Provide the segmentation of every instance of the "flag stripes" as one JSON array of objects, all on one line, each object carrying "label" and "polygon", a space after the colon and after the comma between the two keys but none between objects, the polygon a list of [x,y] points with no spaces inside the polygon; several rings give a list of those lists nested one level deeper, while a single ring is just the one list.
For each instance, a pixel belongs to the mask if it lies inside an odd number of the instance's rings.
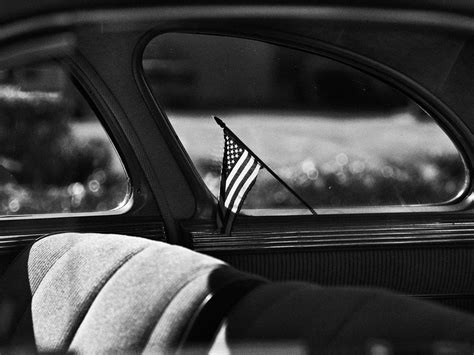
[{"label": "flag stripes", "polygon": [[254,182],[256,178],[260,168],[260,166],[252,156],[246,163],[245,167],[240,175],[237,175],[231,185],[233,185],[231,190],[228,193],[226,190],[226,197],[224,205],[225,207],[235,213],[236,213],[243,202],[243,198],[246,192],[249,188],[250,184]]},{"label": "flag stripes", "polygon": [[226,189],[225,191],[227,196],[228,194],[230,189],[232,189],[235,182],[235,177],[240,175],[245,167],[246,163],[247,160],[248,162],[248,154],[246,150],[238,160],[235,166],[230,173],[226,179]]},{"label": "flag stripes", "polygon": [[218,225],[223,228],[225,234],[230,235],[234,219],[240,210],[247,194],[250,190],[255,182],[260,169],[261,165],[253,155],[246,149],[240,146],[237,139],[224,127],[224,135],[225,141],[223,162],[221,176],[221,184],[219,200]]}]

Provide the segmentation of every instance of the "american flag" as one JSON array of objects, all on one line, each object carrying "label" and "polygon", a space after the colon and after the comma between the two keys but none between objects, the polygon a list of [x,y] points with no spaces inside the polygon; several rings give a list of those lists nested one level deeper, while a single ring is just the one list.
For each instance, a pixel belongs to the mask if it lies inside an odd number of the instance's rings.
[{"label": "american flag", "polygon": [[223,162],[222,166],[218,218],[218,224],[223,230],[226,235],[230,235],[235,216],[238,214],[247,194],[250,190],[255,182],[260,169],[261,165],[253,155],[253,154],[243,147],[228,129],[224,126],[224,137],[225,141]]}]

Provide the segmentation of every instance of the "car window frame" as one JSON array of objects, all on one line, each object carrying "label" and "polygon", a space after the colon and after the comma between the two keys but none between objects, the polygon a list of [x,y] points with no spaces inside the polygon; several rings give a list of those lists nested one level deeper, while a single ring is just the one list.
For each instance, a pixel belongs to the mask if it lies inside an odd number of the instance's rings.
[{"label": "car window frame", "polygon": [[[171,147],[176,154],[188,180],[196,194],[197,204],[193,220],[209,220],[209,204],[212,203],[212,215],[216,214],[217,200],[207,188],[172,126],[165,111],[147,83],[142,63],[144,50],[150,41],[154,38],[167,33],[180,33],[234,37],[262,42],[325,57],[356,69],[377,79],[398,90],[425,110],[452,142],[460,155],[466,171],[464,189],[450,200],[439,204],[396,206],[359,206],[343,208],[331,208],[321,211],[317,210],[318,216],[349,215],[362,215],[453,212],[466,210],[472,207],[472,163],[474,156],[467,138],[471,134],[466,125],[453,111],[432,93],[412,79],[390,67],[358,53],[319,40],[265,27],[248,26],[244,29],[234,30],[240,27],[231,22],[226,27],[209,19],[205,25],[191,21],[188,25],[169,23],[157,26],[146,33],[137,43],[134,58],[135,79],[150,109],[156,112],[157,123],[166,136]],[[240,213],[242,217],[266,219],[281,218],[283,214],[255,216],[247,216]],[[289,214],[284,216],[316,218],[310,215],[300,214]]]},{"label": "car window frame", "polygon": [[[123,151],[126,139],[120,139],[119,143],[116,137],[121,137],[109,123],[115,120],[105,118],[110,114],[102,101],[98,99],[97,92],[87,84],[86,76],[80,68],[77,57],[78,53],[74,51],[75,44],[70,33],[46,36],[44,49],[39,44],[39,50],[34,49],[21,51],[25,44],[14,45],[12,57],[2,55],[3,50],[0,54],[0,63],[4,66],[11,64],[16,67],[46,63],[50,62],[55,64],[68,75],[68,79],[89,106],[107,136],[107,141],[113,146],[113,150],[120,162],[128,182],[128,188],[126,196],[121,204],[112,209],[104,211],[37,213],[10,215],[1,215],[0,220],[5,221],[12,220],[27,220],[58,219],[82,217],[93,217],[125,215],[144,203],[143,199],[136,198],[136,189],[134,181],[139,181],[135,173],[136,169],[130,167],[130,159],[127,159]],[[20,53],[15,53],[16,49]]]}]

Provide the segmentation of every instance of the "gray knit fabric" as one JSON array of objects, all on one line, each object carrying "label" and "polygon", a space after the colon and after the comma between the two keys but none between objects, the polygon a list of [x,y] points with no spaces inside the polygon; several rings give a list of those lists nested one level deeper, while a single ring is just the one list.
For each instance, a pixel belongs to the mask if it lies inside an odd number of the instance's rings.
[{"label": "gray knit fabric", "polygon": [[156,322],[144,349],[144,353],[149,354],[154,354],[158,351],[164,349],[168,350],[175,349],[178,345],[186,326],[188,325],[190,317],[199,306],[207,295],[201,291],[208,289],[208,274],[205,273],[187,284],[172,300],[161,316]]},{"label": "gray knit fabric", "polygon": [[[15,263],[26,264],[28,288],[22,291],[30,294],[30,302],[27,296],[22,304],[9,321],[10,346],[21,346],[30,341],[38,351],[64,352],[69,350],[80,353],[127,352],[169,352],[178,345],[186,326],[204,298],[211,292],[207,277],[214,271],[227,265],[219,260],[193,252],[185,248],[139,238],[115,235],[66,233],[47,237],[35,243],[28,253],[19,258]],[[4,275],[3,284],[8,286],[15,283],[15,276],[21,271],[21,267],[13,265],[8,273]],[[0,291],[0,303],[2,295],[11,292],[6,289]]]}]

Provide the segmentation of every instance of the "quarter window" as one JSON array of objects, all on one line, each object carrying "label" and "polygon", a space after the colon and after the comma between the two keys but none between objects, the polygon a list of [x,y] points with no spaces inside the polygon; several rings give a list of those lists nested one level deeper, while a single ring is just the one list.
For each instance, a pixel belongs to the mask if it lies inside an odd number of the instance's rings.
[{"label": "quarter window", "polygon": [[0,215],[24,215],[74,213],[84,212],[89,213],[116,210],[125,205],[130,196],[129,180],[119,157],[101,124],[89,105],[76,88],[67,72],[56,62],[0,70]]},{"label": "quarter window", "polygon": [[[312,206],[320,212],[359,207],[438,205],[453,201],[465,190],[468,173],[462,158],[455,146],[438,124],[417,104],[401,92],[378,79],[344,64],[314,54],[248,39],[196,34],[170,33],[155,37],[144,50],[143,64],[146,80],[208,188],[217,198],[223,152],[223,132],[211,117],[218,116],[268,165]],[[306,213],[301,203],[267,172],[262,169],[241,210],[248,214],[273,214]]]}]

